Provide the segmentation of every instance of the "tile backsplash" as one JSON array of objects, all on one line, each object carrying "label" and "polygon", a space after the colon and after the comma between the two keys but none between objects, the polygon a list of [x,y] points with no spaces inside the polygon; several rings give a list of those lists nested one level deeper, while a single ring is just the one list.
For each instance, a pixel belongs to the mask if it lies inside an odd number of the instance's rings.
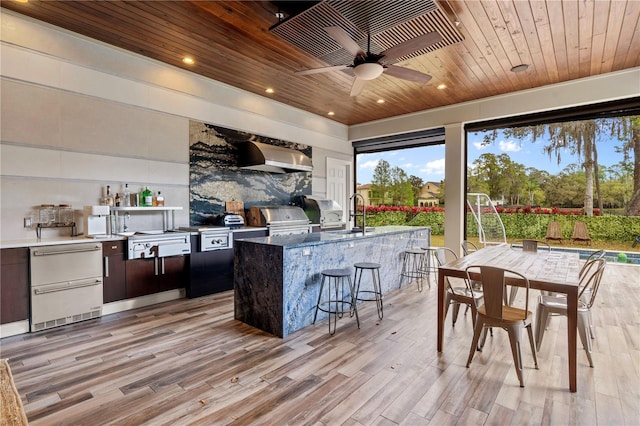
[{"label": "tile backsplash", "polygon": [[295,196],[311,194],[312,172],[299,172],[279,174],[243,169],[238,167],[238,155],[236,145],[241,142],[254,141],[294,149],[302,152],[311,159],[313,150],[309,146],[238,131],[195,121],[189,121],[189,149],[190,165],[189,191],[190,225],[201,225],[210,223],[212,219],[225,212],[225,201],[242,201],[246,210],[251,206],[264,205],[288,205]]}]

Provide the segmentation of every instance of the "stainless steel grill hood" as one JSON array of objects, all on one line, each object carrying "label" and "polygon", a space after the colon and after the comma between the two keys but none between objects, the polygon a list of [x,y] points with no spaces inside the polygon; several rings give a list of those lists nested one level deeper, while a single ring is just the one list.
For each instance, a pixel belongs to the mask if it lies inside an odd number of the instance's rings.
[{"label": "stainless steel grill hood", "polygon": [[312,171],[312,164],[311,159],[301,152],[296,150],[257,142],[250,141],[248,142],[243,142],[237,145],[238,151],[238,166],[242,168],[262,171],[274,173],[308,172]]}]

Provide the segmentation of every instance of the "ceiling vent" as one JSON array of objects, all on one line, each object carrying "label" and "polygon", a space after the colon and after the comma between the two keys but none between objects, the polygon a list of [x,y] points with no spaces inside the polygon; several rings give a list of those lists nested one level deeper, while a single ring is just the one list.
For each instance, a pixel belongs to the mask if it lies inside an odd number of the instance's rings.
[{"label": "ceiling vent", "polygon": [[[443,37],[441,41],[391,61],[395,63],[415,57],[461,42],[463,38],[454,24],[434,0],[415,0],[389,3],[384,1],[361,1],[327,0],[316,4],[308,9],[273,26],[271,31],[296,46],[330,65],[338,65],[351,63],[354,57],[330,37],[324,28],[335,26],[343,28],[366,53],[368,46],[368,36],[370,35],[370,51],[376,54],[413,38],[435,31]],[[352,69],[348,67],[348,73],[353,73]]]}]

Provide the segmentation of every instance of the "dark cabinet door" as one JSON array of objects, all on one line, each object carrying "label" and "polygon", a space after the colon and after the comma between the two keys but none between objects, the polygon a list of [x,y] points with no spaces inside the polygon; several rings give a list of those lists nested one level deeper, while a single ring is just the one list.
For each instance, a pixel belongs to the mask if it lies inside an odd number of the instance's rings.
[{"label": "dark cabinet door", "polygon": [[158,278],[158,287],[159,291],[165,291],[179,288],[183,288],[187,285],[188,275],[186,268],[187,263],[185,256],[172,256],[170,257],[164,257],[158,259],[159,266],[157,278]]},{"label": "dark cabinet door", "polygon": [[126,261],[126,298],[133,298],[155,293],[159,292],[158,285],[158,281],[156,276],[157,262],[157,258],[150,259],[135,259]]},{"label": "dark cabinet door", "polygon": [[0,323],[2,324],[25,320],[29,320],[29,255],[28,248],[15,248],[13,249],[1,249],[0,254]]},{"label": "dark cabinet door", "polygon": [[131,298],[184,287],[186,285],[189,276],[186,267],[188,259],[184,256],[173,256],[160,258],[126,260],[126,297]]},{"label": "dark cabinet door", "polygon": [[103,301],[106,303],[125,299],[127,298],[126,289],[126,283],[125,242],[123,241],[103,242]]}]

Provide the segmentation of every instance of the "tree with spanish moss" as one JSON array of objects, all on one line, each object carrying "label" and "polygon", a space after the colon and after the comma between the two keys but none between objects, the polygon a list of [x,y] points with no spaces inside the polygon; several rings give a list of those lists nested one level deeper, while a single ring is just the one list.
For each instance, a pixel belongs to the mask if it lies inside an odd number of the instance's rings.
[{"label": "tree with spanish moss", "polygon": [[[583,206],[586,215],[592,215],[594,206],[594,184],[599,209],[603,208],[603,199],[601,195],[598,160],[598,143],[602,144],[613,136],[624,142],[621,150],[629,155],[633,150],[636,163],[634,170],[634,194],[627,208],[627,212],[640,210],[640,175],[636,184],[635,178],[640,171],[640,142],[635,142],[640,136],[640,127],[638,123],[638,117],[618,117],[612,118],[572,121],[504,129],[501,131],[505,137],[520,140],[532,138],[534,142],[544,137],[548,142],[543,147],[543,151],[548,154],[550,159],[554,157],[559,165],[562,155],[566,153],[577,156],[585,175],[585,185]],[[484,136],[483,144],[491,144],[498,138],[498,131],[494,130]]]}]

